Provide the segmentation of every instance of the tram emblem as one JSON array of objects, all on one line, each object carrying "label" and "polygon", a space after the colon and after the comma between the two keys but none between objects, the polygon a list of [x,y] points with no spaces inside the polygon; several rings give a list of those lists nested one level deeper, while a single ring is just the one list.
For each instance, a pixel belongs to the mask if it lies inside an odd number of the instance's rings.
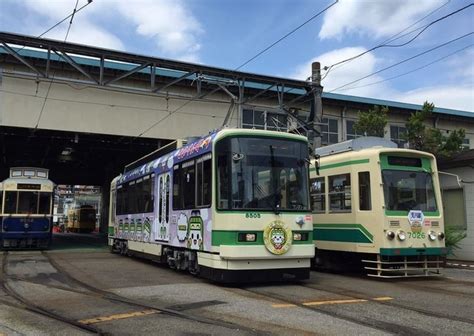
[{"label": "tram emblem", "polygon": [[408,220],[410,224],[411,230],[413,232],[421,232],[424,220],[424,215],[422,211],[420,210],[411,210],[408,215]]},{"label": "tram emblem", "polygon": [[283,222],[279,221],[274,221],[267,226],[264,231],[264,242],[266,249],[273,254],[280,255],[286,253],[290,249],[292,242],[292,232]]}]

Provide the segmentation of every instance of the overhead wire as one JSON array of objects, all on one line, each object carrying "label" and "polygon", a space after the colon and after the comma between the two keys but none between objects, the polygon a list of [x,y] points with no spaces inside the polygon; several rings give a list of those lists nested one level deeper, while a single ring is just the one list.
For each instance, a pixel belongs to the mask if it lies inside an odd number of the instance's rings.
[{"label": "overhead wire", "polygon": [[[34,128],[36,130],[38,127],[42,117],[44,110],[54,79],[55,73],[53,73],[45,96],[36,124]],[[77,8],[79,1],[80,0],[76,0],[75,6],[72,13],[67,17],[71,19],[70,20],[66,34],[63,42],[64,44],[67,40],[70,31],[71,25],[72,27],[74,17],[77,12]],[[92,1],[89,2],[81,8],[83,8],[91,3]],[[60,21],[64,23],[65,20]]]},{"label": "overhead wire", "polygon": [[[337,0],[331,4],[320,11],[295,28],[273,43],[259,52],[254,56],[249,59],[233,70],[236,71],[240,69],[252,61],[260,56],[267,51],[298,30],[308,23],[315,19],[328,10],[333,6],[338,3],[339,0]],[[137,135],[138,138],[145,134],[166,119],[200,97],[201,96],[195,96],[159,120]],[[219,87],[206,94],[211,94],[219,90],[221,88]]]},{"label": "overhead wire", "polygon": [[236,68],[235,67],[234,71],[240,69],[261,55],[292,34],[307,24],[315,19],[328,10],[336,4],[338,3],[338,0],[337,0],[311,17],[297,27],[293,29],[289,32],[265,48]]},{"label": "overhead wire", "polygon": [[457,41],[474,34],[474,30],[473,32],[468,33],[453,39],[429,49],[410,57],[391,65],[376,71],[360,78],[340,86],[334,89],[328,91],[326,91],[330,93],[338,90],[358,82],[362,80],[373,76],[377,74],[392,68],[416,58],[433,51],[443,47]]},{"label": "overhead wire", "polygon": [[[449,13],[437,19],[432,21],[425,25],[417,28],[402,35],[402,33],[431,15],[439,10],[443,7],[447,5],[450,1],[448,1],[411,25],[394,35],[388,39],[373,47],[363,52],[356,55],[340,61],[333,64],[329,66],[322,78],[323,81],[328,75],[331,70],[336,69],[370,52],[380,48],[389,47],[401,47],[407,45],[412,42],[417,38],[431,26],[471,7],[473,3],[465,6],[455,11]],[[409,40],[403,43],[399,44],[392,45],[388,43],[398,40],[417,31],[420,30],[416,35]]]},{"label": "overhead wire", "polygon": [[403,76],[407,75],[425,68],[450,57],[474,46],[474,44],[469,44],[471,45],[466,46],[451,53],[435,60],[422,66],[416,68],[404,73],[388,78],[378,81],[362,85],[350,87],[351,88],[342,89],[342,91],[352,90],[357,88],[361,88],[371,86],[378,84],[395,79],[399,78]]}]

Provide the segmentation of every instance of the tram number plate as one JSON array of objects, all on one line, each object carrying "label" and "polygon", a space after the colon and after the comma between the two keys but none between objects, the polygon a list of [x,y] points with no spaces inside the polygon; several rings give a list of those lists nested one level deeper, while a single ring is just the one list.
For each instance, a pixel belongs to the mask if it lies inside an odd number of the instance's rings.
[{"label": "tram number plate", "polygon": [[409,238],[418,239],[424,239],[426,237],[425,233],[421,232],[408,232],[408,236]]},{"label": "tram number plate", "polygon": [[261,217],[260,213],[249,212],[245,214],[245,217],[248,218],[261,218]]}]

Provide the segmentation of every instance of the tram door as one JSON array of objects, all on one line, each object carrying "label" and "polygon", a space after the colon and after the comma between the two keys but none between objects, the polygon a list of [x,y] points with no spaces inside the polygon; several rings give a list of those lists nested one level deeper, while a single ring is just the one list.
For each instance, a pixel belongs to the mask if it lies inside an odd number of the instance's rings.
[{"label": "tram door", "polygon": [[169,241],[170,236],[169,231],[170,203],[170,186],[171,182],[169,173],[166,173],[159,175],[158,180],[158,222],[157,229],[155,234],[156,240]]}]

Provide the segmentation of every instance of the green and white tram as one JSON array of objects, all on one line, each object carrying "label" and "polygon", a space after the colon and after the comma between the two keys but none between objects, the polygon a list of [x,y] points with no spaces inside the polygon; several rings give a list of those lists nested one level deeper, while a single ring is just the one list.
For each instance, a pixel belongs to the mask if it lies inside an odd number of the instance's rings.
[{"label": "green and white tram", "polygon": [[314,242],[316,247],[315,264],[323,268],[345,267],[355,265],[364,266],[369,276],[386,277],[427,276],[439,274],[443,257],[446,255],[444,229],[440,188],[436,160],[432,154],[408,149],[398,149],[395,143],[380,138],[364,137],[317,149],[314,154],[319,158],[315,164],[319,166],[310,170],[310,194],[313,211],[314,225]]},{"label": "green and white tram", "polygon": [[312,218],[309,202],[309,156],[307,138],[298,135],[260,130],[222,129],[184,146],[176,142],[153,153],[126,167],[124,173],[112,181],[109,232],[109,244],[114,252],[141,255],[167,264],[172,268],[187,271],[218,282],[267,281],[290,279],[305,279],[309,277],[311,259],[314,255],[314,246],[312,240]]}]

